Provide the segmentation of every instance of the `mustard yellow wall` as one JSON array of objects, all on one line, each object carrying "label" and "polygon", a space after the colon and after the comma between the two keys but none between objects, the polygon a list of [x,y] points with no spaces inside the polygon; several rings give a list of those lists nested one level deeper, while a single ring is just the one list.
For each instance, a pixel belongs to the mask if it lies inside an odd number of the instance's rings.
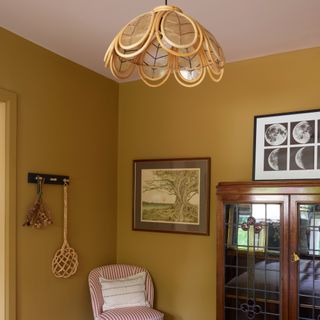
[{"label": "mustard yellow wall", "polygon": [[[320,49],[307,50],[246,61],[227,65],[225,77],[219,85],[206,80],[200,87],[189,89],[182,88],[173,81],[158,89],[151,89],[139,82],[120,85],[119,96],[117,84],[66,60],[0,28],[0,87],[18,93],[17,217],[17,320],[39,320],[45,314],[45,320],[92,319],[86,278],[89,270],[98,265],[117,261],[147,266],[155,280],[158,307],[166,313],[166,320],[207,320],[215,319],[215,199],[215,186],[218,181],[251,179],[252,158],[253,115],[316,108],[320,108],[319,76],[320,72]],[[211,200],[211,232],[209,237],[202,236],[132,231],[132,159],[195,157],[208,156],[212,157]],[[69,231],[70,242],[79,254],[80,264],[79,271],[73,278],[66,280],[55,279],[50,272],[51,258],[62,242],[62,189],[55,186],[46,186],[44,190],[45,199],[53,214],[54,225],[44,230],[34,230],[21,227],[27,210],[32,204],[35,194],[35,187],[26,183],[27,171],[51,172],[71,175]]]},{"label": "mustard yellow wall", "polygon": [[[320,48],[227,64],[224,77],[219,85],[206,80],[199,88],[187,89],[179,86],[173,81],[157,89],[148,88],[140,82],[120,84],[119,113],[118,194],[118,219],[117,252],[118,262],[134,263],[146,266],[151,272],[154,278],[157,290],[157,306],[167,314],[166,320],[215,320],[215,262],[222,258],[215,255],[215,187],[218,181],[251,180],[252,167],[253,133],[253,119],[254,115],[293,111],[320,107]],[[132,159],[139,159],[190,157],[200,157],[207,156],[212,158],[211,195],[211,236],[203,236],[132,231]]]},{"label": "mustard yellow wall", "polygon": [[[17,176],[17,320],[36,320],[40,319],[53,320],[87,320],[92,318],[87,281],[88,272],[96,266],[116,261],[116,229],[117,149],[118,85],[113,82],[14,35],[0,28],[0,87],[18,93]],[[28,171],[71,175],[69,202],[69,238],[71,246],[78,252],[80,264],[76,275],[67,280],[57,279],[51,273],[51,263],[54,253],[62,245],[62,216],[63,212],[62,187],[56,186],[44,186],[44,199],[52,213],[54,225],[42,230],[36,230],[22,226],[27,210],[32,204],[35,198],[35,186],[27,183],[27,175]]]}]

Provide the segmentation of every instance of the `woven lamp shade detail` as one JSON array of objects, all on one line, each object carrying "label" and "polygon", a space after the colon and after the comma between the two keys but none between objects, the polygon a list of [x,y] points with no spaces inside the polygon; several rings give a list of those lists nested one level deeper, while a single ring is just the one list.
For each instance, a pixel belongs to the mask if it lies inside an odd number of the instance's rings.
[{"label": "woven lamp shade detail", "polygon": [[135,18],[124,27],[113,40],[108,49],[104,58],[105,66],[110,68],[113,75],[119,79],[125,79],[131,76],[136,69],[144,82],[151,87],[156,87],[161,85],[166,82],[172,72],[181,85],[188,87],[196,86],[202,82],[207,73],[213,81],[219,82],[223,76],[225,60],[222,49],[213,35],[209,32],[199,23],[184,13],[178,7],[170,6],[161,6],[155,8],[153,11],[145,13]]}]

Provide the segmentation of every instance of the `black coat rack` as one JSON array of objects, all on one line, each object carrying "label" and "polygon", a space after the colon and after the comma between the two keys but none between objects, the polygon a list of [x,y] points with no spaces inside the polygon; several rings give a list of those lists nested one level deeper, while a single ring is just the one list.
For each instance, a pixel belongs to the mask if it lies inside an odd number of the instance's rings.
[{"label": "black coat rack", "polygon": [[44,184],[49,184],[64,185],[65,181],[68,185],[69,183],[69,176],[56,175],[50,174],[37,173],[33,173],[29,172],[28,175],[28,183],[38,183],[40,178]]}]

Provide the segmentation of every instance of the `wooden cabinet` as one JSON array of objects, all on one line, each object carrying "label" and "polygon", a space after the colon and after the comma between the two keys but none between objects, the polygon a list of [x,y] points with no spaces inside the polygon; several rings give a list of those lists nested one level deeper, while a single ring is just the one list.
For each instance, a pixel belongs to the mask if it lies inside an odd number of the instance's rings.
[{"label": "wooden cabinet", "polygon": [[217,187],[217,215],[216,219],[217,251],[217,320],[291,320],[295,319],[304,320],[314,319],[320,320],[320,181],[293,181],[291,182],[233,182],[219,183]]}]

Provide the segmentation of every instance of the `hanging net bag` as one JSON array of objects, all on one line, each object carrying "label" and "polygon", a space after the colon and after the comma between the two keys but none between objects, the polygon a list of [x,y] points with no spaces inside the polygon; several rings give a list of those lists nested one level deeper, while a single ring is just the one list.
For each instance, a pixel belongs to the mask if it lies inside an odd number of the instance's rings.
[{"label": "hanging net bag", "polygon": [[54,256],[52,263],[52,271],[54,275],[58,278],[68,278],[77,272],[78,264],[78,256],[74,249],[70,247],[67,238],[67,211],[68,203],[68,184],[66,180],[64,183],[64,240],[61,249],[57,250]]}]

